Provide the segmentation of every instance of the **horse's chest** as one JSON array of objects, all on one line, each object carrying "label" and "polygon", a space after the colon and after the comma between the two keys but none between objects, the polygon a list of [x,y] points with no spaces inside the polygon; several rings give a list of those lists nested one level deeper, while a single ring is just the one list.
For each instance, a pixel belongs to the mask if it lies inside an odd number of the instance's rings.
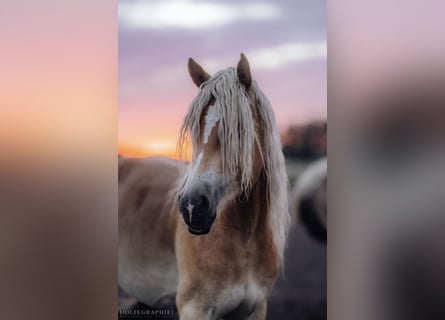
[{"label": "horse's chest", "polygon": [[244,282],[238,282],[226,287],[217,294],[216,304],[217,308],[216,313],[222,316],[229,314],[249,314],[254,311],[256,307],[267,297],[268,292],[268,288],[261,284],[261,281],[257,280],[253,275],[249,274],[248,279]]}]

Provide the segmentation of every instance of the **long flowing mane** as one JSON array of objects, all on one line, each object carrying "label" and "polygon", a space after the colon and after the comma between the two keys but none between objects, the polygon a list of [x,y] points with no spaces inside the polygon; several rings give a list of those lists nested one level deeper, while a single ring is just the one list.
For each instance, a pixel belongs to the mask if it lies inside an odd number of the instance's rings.
[{"label": "long flowing mane", "polygon": [[[182,126],[178,145],[180,156],[190,152],[187,146],[192,146],[193,150],[197,150],[200,133],[200,119],[205,108],[214,100],[214,104],[220,117],[218,135],[221,145],[221,153],[223,173],[232,176],[240,175],[242,191],[248,194],[251,189],[251,177],[255,144],[259,146],[267,180],[267,193],[268,217],[277,251],[281,257],[284,249],[290,218],[288,210],[287,178],[283,153],[274,115],[270,103],[258,86],[256,82],[252,81],[251,89],[254,97],[253,105],[255,106],[261,130],[257,130],[251,108],[250,98],[244,86],[239,81],[234,68],[228,68],[217,73],[207,81],[202,84],[198,96],[193,100]],[[197,155],[193,151],[193,161]],[[259,133],[263,133],[263,137],[258,137]]]}]

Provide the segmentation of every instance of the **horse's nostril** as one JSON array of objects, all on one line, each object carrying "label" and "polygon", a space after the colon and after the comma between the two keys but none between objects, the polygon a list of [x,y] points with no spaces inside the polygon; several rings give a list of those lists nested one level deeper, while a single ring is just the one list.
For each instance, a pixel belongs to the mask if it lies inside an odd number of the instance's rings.
[{"label": "horse's nostril", "polygon": [[181,212],[185,212],[187,207],[188,201],[187,197],[185,197],[181,195],[179,195],[177,205],[178,203],[178,206]]},{"label": "horse's nostril", "polygon": [[206,215],[210,207],[210,202],[209,198],[204,195],[196,194],[194,196],[190,197],[187,206],[190,205],[193,209],[193,214],[200,215]]},{"label": "horse's nostril", "polygon": [[204,196],[200,196],[199,207],[201,207],[201,209],[205,209],[209,208],[209,205],[210,203],[208,198]]},{"label": "horse's nostril", "polygon": [[210,202],[208,198],[205,196],[201,196],[203,195],[196,197],[194,203],[192,203],[194,206],[193,211],[193,215],[195,215],[197,217],[202,217],[207,216],[210,206]]}]

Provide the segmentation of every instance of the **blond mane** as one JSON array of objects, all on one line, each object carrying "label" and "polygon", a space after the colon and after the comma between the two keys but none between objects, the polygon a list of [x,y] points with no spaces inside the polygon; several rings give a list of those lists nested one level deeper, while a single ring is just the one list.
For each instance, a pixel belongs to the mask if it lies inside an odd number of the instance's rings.
[{"label": "blond mane", "polygon": [[[244,193],[248,194],[251,189],[253,160],[255,144],[259,147],[264,165],[264,169],[267,179],[267,190],[268,218],[272,230],[274,242],[280,256],[282,257],[289,227],[288,197],[287,190],[288,183],[283,153],[274,115],[270,103],[258,86],[256,82],[252,81],[251,89],[255,100],[252,104],[256,109],[259,119],[259,125],[262,130],[256,130],[253,114],[251,109],[251,100],[243,84],[240,83],[234,68],[228,68],[217,73],[211,78],[202,84],[198,95],[192,102],[181,129],[178,147],[180,156],[190,155],[190,151],[197,150],[200,133],[200,120],[204,110],[214,98],[214,105],[217,109],[220,116],[218,135],[221,145],[221,157],[224,176],[240,176],[241,188]],[[197,155],[194,151],[192,157],[193,162]],[[261,132],[263,137],[257,136]],[[193,150],[189,150],[190,144]]]}]

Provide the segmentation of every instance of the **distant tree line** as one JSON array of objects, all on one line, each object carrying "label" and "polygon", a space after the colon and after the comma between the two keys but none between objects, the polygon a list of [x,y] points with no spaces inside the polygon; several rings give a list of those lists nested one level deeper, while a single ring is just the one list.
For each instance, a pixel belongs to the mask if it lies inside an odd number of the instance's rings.
[{"label": "distant tree line", "polygon": [[327,155],[327,125],[326,121],[318,121],[303,125],[296,125],[290,126],[282,136],[283,151],[285,156],[284,157],[310,161]]}]

